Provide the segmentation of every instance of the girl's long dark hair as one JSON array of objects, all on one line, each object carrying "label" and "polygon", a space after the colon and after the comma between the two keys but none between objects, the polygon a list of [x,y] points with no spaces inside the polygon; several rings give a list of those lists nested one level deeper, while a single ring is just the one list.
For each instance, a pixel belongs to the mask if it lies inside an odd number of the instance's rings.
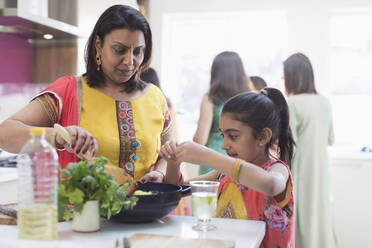
[{"label": "girl's long dark hair", "polygon": [[253,134],[255,138],[258,138],[261,131],[265,128],[269,128],[272,132],[272,136],[265,148],[267,155],[271,156],[270,153],[270,148],[272,148],[277,141],[278,143],[278,151],[280,155],[280,160],[281,160],[290,166],[293,155],[295,143],[292,134],[289,124],[289,109],[283,94],[278,89],[272,88],[264,88],[259,94],[251,92],[240,94],[229,99],[225,104],[222,110],[221,115],[225,113],[229,113],[233,114],[233,118],[249,126],[253,129]]}]

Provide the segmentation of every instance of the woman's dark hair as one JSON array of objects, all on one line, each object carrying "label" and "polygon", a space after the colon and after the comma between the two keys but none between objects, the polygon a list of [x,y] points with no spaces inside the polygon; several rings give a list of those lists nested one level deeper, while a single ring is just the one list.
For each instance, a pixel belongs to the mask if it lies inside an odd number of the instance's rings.
[{"label": "woman's dark hair", "polygon": [[260,90],[266,87],[267,87],[267,85],[263,78],[256,76],[251,76],[250,79],[252,83],[256,90]]},{"label": "woman's dark hair", "polygon": [[284,76],[285,86],[287,93],[293,94],[310,93],[317,93],[315,86],[313,69],[310,61],[307,56],[301,53],[296,53],[288,57],[284,62]]},{"label": "woman's dark hair", "polygon": [[251,92],[243,93],[233,97],[224,104],[221,114],[228,113],[232,114],[233,118],[249,126],[253,129],[253,136],[257,139],[264,128],[269,128],[272,132],[272,136],[265,148],[266,153],[271,157],[270,150],[278,140],[278,151],[280,155],[280,159],[290,166],[291,161],[295,144],[289,124],[289,111],[287,103],[282,93],[278,89],[272,88],[264,88],[259,94]]},{"label": "woman's dark hair", "polygon": [[155,85],[160,88],[161,88],[159,78],[156,71],[151,67],[150,67],[146,70],[141,72],[140,77],[141,80],[147,83],[151,83]]},{"label": "woman's dark hair", "polygon": [[143,61],[136,73],[132,77],[125,85],[124,91],[128,93],[132,92],[138,89],[142,89],[146,86],[139,78],[140,73],[148,68],[151,60],[152,50],[152,35],[150,27],[145,17],[138,11],[130,6],[122,5],[114,5],[107,9],[99,18],[88,40],[85,52],[86,72],[83,76],[86,76],[88,85],[92,87],[102,85],[105,83],[105,77],[102,71],[103,70],[97,71],[96,54],[95,42],[97,37],[101,40],[102,47],[105,41],[105,36],[114,30],[119,29],[126,29],[134,31],[137,30],[142,31],[145,39],[145,48]]},{"label": "woman's dark hair", "polygon": [[211,70],[211,77],[209,94],[214,104],[220,104],[224,102],[231,97],[235,95],[249,90],[248,82],[247,78],[242,61],[239,55],[235,52],[226,51],[217,55],[214,59]]},{"label": "woman's dark hair", "polygon": [[[147,83],[151,83],[153,84],[162,90],[161,87],[159,78],[157,74],[156,70],[151,67],[150,67],[145,71],[141,72],[140,77],[141,80]],[[172,104],[170,99],[167,96],[166,99],[168,107],[172,108]]]}]

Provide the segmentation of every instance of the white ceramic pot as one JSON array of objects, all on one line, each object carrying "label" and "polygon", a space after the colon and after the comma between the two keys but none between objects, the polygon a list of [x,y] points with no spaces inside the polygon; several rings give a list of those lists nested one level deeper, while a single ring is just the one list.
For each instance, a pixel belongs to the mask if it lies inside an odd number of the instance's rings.
[{"label": "white ceramic pot", "polygon": [[100,224],[99,205],[99,201],[87,201],[84,205],[83,209],[81,213],[74,212],[73,223],[73,230],[79,232],[94,232],[99,230],[100,228]]}]

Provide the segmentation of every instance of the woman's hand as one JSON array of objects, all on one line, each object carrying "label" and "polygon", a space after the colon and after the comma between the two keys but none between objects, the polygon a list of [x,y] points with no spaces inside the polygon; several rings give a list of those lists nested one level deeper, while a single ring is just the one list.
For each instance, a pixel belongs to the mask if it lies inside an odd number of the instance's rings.
[{"label": "woman's hand", "polygon": [[143,176],[140,181],[141,183],[152,182],[163,182],[164,180],[164,174],[162,172],[155,170],[153,170]]},{"label": "woman's hand", "polygon": [[175,156],[177,144],[176,141],[168,141],[163,145],[161,147],[157,152],[159,155],[160,156],[166,160],[168,164],[171,163],[175,163],[176,159],[176,154]]},{"label": "woman's hand", "polygon": [[55,139],[56,145],[61,146],[63,146],[67,151],[71,153],[75,153],[80,159],[84,159],[84,155],[89,149],[91,146],[91,154],[93,158],[96,154],[98,150],[98,143],[91,133],[90,133],[86,130],[78,126],[68,126],[64,128],[69,132],[71,140],[71,145],[69,145],[57,132]]}]

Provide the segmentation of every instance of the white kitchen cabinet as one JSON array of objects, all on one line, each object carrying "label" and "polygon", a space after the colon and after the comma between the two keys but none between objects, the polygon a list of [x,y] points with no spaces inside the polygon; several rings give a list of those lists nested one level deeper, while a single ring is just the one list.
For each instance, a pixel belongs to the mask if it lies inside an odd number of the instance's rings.
[{"label": "white kitchen cabinet", "polygon": [[338,248],[361,247],[371,247],[370,241],[372,217],[372,213],[370,209],[372,205],[372,199],[371,195],[372,185],[372,154],[341,152],[332,156],[332,184],[334,211],[334,224],[338,242]]}]

